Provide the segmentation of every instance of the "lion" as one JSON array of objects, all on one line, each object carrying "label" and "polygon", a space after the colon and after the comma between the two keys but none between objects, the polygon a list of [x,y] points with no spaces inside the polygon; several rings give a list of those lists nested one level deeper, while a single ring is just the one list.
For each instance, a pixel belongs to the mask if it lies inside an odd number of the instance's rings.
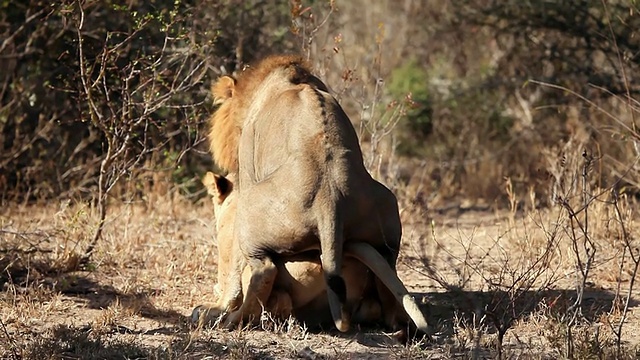
[{"label": "lion", "polygon": [[[284,319],[292,315],[312,328],[327,323],[331,318],[327,315],[328,305],[326,300],[325,285],[318,254],[311,252],[287,257],[274,261],[278,270],[271,294],[266,302],[265,310],[271,313],[275,318]],[[387,267],[379,267],[380,261],[374,254],[372,258],[367,250],[363,251],[357,247],[352,251],[346,251],[343,266],[343,273],[347,287],[347,307],[355,323],[363,324],[376,324],[381,316],[381,307],[376,297],[370,294],[369,269],[355,258],[367,259],[368,267],[376,268],[384,283],[398,292],[406,293],[396,275]],[[232,174],[229,179],[209,171],[203,178],[203,182],[214,204],[218,247],[218,279],[214,288],[216,295],[220,296],[229,272],[230,253],[234,239],[233,229],[236,206]],[[247,291],[250,272],[249,266],[244,268],[243,275],[243,291]],[[197,323],[201,320],[196,316],[192,321]]]},{"label": "lion", "polygon": [[[231,266],[220,303],[220,312],[230,311],[225,321],[229,326],[256,319],[269,296],[278,272],[272,258],[291,256],[313,250],[320,251],[320,259],[331,316],[336,327],[343,332],[349,329],[349,314],[346,309],[347,289],[342,273],[345,250],[372,248],[381,261],[394,274],[402,233],[396,198],[390,190],[372,178],[365,168],[356,132],[351,122],[335,99],[328,92],[326,85],[311,73],[304,61],[299,56],[272,56],[249,68],[236,78],[223,76],[212,86],[212,93],[219,107],[211,118],[210,142],[214,160],[220,167],[237,176],[237,205]],[[405,310],[419,329],[428,334],[428,324],[413,298],[405,291],[391,291],[381,281],[380,275],[376,273],[375,284],[382,308],[385,324],[393,328],[402,327]],[[242,288],[242,274],[246,265],[251,269],[246,292]]]},{"label": "lion", "polygon": [[[322,269],[317,252],[308,252],[273,261],[278,269],[272,292],[265,305],[265,309],[277,318],[283,319],[292,315],[312,327],[326,323],[330,317],[325,316],[327,311],[325,287]],[[236,202],[232,177],[228,178],[208,171],[202,181],[213,200],[217,234],[218,250],[218,270],[217,283],[214,288],[216,295],[220,296],[229,272],[230,253],[234,239],[233,228],[236,209]],[[379,302],[367,295],[367,282],[362,280],[369,276],[369,269],[357,260],[352,258],[344,260],[343,271],[347,285],[347,301],[350,312],[358,323],[375,323],[380,317],[381,308]],[[243,289],[246,290],[251,272],[248,266],[243,270]]]}]

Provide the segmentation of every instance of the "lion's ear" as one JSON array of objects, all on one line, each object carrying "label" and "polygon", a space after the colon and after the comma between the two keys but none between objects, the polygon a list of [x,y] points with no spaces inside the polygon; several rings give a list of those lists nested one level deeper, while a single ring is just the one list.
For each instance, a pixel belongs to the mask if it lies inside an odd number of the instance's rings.
[{"label": "lion's ear", "polygon": [[233,183],[223,176],[215,174],[211,172],[207,172],[202,180],[203,184],[207,189],[209,195],[213,197],[215,201],[216,201],[220,204],[224,201],[231,192],[233,188]]},{"label": "lion's ear", "polygon": [[233,186],[232,182],[227,179],[226,177],[219,175],[215,175],[214,173],[215,185],[216,189],[218,193],[219,198],[221,202],[230,194],[233,188]]},{"label": "lion's ear", "polygon": [[212,196],[216,196],[217,192],[215,184],[215,174],[211,172],[207,172],[203,178],[202,181],[203,184],[207,190],[208,194]]},{"label": "lion's ear", "polygon": [[233,97],[236,83],[235,79],[229,76],[221,76],[213,85],[211,90],[214,100],[214,104],[219,104],[232,97]]}]

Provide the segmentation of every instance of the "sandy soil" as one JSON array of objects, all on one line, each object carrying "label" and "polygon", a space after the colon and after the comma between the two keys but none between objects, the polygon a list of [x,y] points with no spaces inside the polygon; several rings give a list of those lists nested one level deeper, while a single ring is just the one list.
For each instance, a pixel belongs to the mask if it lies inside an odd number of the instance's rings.
[{"label": "sandy soil", "polygon": [[[345,335],[332,331],[309,331],[296,321],[263,321],[263,329],[229,331],[217,329],[192,329],[187,318],[194,306],[212,300],[216,268],[216,249],[213,245],[212,207],[205,201],[195,205],[171,198],[152,208],[131,204],[113,208],[106,229],[89,270],[72,270],[95,227],[95,209],[62,203],[38,207],[7,208],[0,217],[0,248],[5,276],[0,279],[4,290],[0,294],[0,358],[189,358],[274,359],[497,358],[496,338],[505,330],[502,349],[506,357],[551,358],[566,356],[567,326],[576,296],[576,267],[566,227],[553,228],[562,222],[553,212],[522,214],[464,211],[457,208],[441,213],[403,212],[405,233],[397,271],[407,287],[423,302],[430,321],[440,331],[436,341],[402,345],[379,329],[357,328]],[[574,354],[610,354],[615,348],[614,330],[620,317],[632,273],[628,263],[620,273],[620,254],[603,234],[585,289],[580,314],[572,328]],[[639,317],[638,290],[634,288],[622,336],[623,353],[632,358],[638,349]],[[594,227],[594,238],[602,229]],[[615,295],[620,284],[620,296]]]}]

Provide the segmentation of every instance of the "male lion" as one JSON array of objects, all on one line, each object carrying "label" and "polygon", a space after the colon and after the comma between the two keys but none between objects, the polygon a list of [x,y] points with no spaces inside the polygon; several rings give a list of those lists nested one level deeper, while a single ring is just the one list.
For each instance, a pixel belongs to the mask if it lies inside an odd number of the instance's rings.
[{"label": "male lion", "polygon": [[[272,56],[248,69],[236,79],[224,76],[211,89],[220,109],[211,117],[212,129],[209,137],[214,159],[219,166],[238,176],[236,221],[231,266],[220,303],[224,311],[231,311],[225,322],[232,324],[257,318],[263,304],[267,301],[277,275],[277,269],[271,258],[292,256],[311,250],[321,250],[320,258],[333,322],[341,332],[349,329],[349,315],[344,306],[347,294],[345,282],[342,276],[343,252],[350,249],[371,247],[392,272],[395,268],[402,232],[396,199],[389,189],[372,178],[365,168],[356,133],[349,119],[321,81],[312,75],[301,58],[294,56]],[[427,324],[412,297],[389,291],[377,273],[375,281],[386,324],[395,328],[399,327],[398,298],[420,330],[428,333]],[[251,268],[247,289],[242,292],[242,273],[246,264]]]},{"label": "male lion", "polygon": [[[264,308],[277,318],[285,318],[292,315],[310,326],[320,325],[330,320],[330,316],[326,317],[328,308],[326,302],[325,285],[322,270],[317,252],[309,252],[274,260],[278,271],[272,291]],[[236,210],[236,201],[232,181],[222,176],[208,172],[203,179],[203,183],[212,197],[216,222],[218,249],[218,282],[215,287],[218,297],[224,291],[225,283],[229,273],[231,254],[234,237],[233,229]],[[376,323],[380,318],[380,303],[365,294],[367,290],[369,269],[360,262],[352,258],[346,258],[343,267],[343,271],[347,285],[347,302],[350,312],[359,323]],[[243,273],[243,288],[246,292],[252,269],[246,266]]]}]

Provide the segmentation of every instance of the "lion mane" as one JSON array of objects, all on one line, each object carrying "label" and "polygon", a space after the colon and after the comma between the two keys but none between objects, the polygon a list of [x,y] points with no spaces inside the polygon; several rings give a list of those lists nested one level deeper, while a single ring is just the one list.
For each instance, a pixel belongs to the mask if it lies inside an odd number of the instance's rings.
[{"label": "lion mane", "polygon": [[310,83],[322,90],[327,91],[326,85],[312,74],[309,65],[301,56],[293,55],[274,55],[266,58],[254,66],[250,66],[235,78],[228,76],[222,76],[212,86],[211,91],[214,102],[219,107],[210,118],[209,122],[210,128],[208,135],[210,150],[217,165],[227,172],[234,173],[238,171],[238,148],[245,112],[262,82],[275,71],[281,71],[292,84]]}]

